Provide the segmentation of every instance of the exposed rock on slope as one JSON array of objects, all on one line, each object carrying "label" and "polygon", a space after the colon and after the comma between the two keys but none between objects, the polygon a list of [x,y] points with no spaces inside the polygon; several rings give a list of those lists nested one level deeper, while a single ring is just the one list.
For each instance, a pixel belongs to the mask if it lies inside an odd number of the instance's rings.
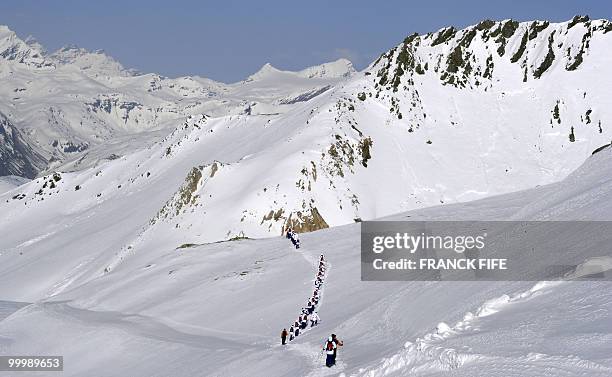
[{"label": "exposed rock on slope", "polygon": [[39,170],[46,166],[46,162],[44,158],[37,153],[28,143],[17,128],[13,126],[7,118],[0,112],[0,176],[15,175],[30,178],[34,178],[37,174]]}]

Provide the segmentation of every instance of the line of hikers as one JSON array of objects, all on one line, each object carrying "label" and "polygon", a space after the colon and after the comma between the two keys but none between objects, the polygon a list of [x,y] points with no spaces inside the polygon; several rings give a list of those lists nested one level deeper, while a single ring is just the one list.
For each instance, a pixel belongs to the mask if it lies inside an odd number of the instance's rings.
[{"label": "line of hikers", "polygon": [[324,280],[326,268],[326,263],[323,254],[320,255],[318,270],[314,284],[315,288],[312,295],[308,300],[306,306],[302,309],[301,314],[287,332],[286,328],[281,331],[281,344],[284,345],[289,341],[293,340],[300,335],[301,331],[306,329],[310,323],[310,327],[316,326],[320,320],[320,318],[316,310],[320,300],[320,293]]},{"label": "line of hikers", "polygon": [[299,249],[300,247],[300,241],[296,232],[295,232],[289,227],[286,232],[286,238],[291,240],[292,243],[296,249]]}]

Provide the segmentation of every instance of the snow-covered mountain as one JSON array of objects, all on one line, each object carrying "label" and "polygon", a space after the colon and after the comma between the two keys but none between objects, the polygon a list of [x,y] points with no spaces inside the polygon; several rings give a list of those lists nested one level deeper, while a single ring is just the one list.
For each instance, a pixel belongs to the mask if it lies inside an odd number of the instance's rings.
[{"label": "snow-covered mountain", "polygon": [[304,78],[308,79],[317,78],[335,78],[350,77],[356,72],[350,61],[346,59],[339,59],[336,61],[322,64],[317,66],[309,67],[301,71],[296,72],[280,70],[267,63],[254,74],[249,76],[246,80],[247,82],[268,79],[276,76],[277,81],[283,81],[281,77],[290,78]]},{"label": "snow-covered mountain", "polygon": [[134,76],[136,72],[126,70],[122,65],[106,54],[101,50],[91,52],[77,46],[66,46],[51,54],[48,58],[58,66],[67,65],[71,65],[89,73],[95,77],[103,76],[114,77],[119,77]]},{"label": "snow-covered mountain", "polygon": [[[81,87],[87,72],[69,65],[55,70],[52,77],[44,69],[33,86],[55,88],[58,104],[48,107],[30,98],[28,103],[48,110],[7,113],[22,124],[43,124],[50,114],[56,127],[46,127],[44,132],[70,134],[75,142],[57,141],[64,150],[86,150],[55,170],[67,172],[52,193],[37,195],[54,174],[36,179],[18,191],[24,198],[1,203],[5,212],[17,211],[16,217],[55,216],[69,203],[83,203],[72,212],[113,210],[115,202],[138,203],[140,211],[116,211],[116,217],[131,221],[131,239],[118,240],[108,249],[117,252],[166,242],[169,247],[186,242],[201,243],[240,236],[259,237],[278,235],[287,224],[303,232],[443,203],[462,202],[558,181],[578,167],[593,150],[611,140],[610,56],[607,49],[612,42],[609,22],[578,17],[565,23],[486,21],[460,31],[448,28],[424,36],[411,35],[360,73],[353,73],[346,60],[298,73],[283,72],[267,65],[244,82],[227,85],[196,78],[166,79],[153,75],[106,77],[106,94],[98,93],[100,81],[90,80],[92,92],[71,93],[72,76],[78,77]],[[52,86],[44,83],[58,76],[57,70],[70,72],[68,82]],[[145,95],[154,105],[134,100],[143,86],[160,93]],[[81,114],[90,120],[80,134],[72,132],[79,121],[72,115]],[[19,239],[5,240],[5,245],[17,245],[34,235],[14,233]],[[89,133],[95,131],[104,142],[91,148]],[[188,97],[187,93],[210,93],[209,102]],[[70,96],[99,98],[86,102],[67,100]],[[161,124],[176,126],[168,136]],[[61,222],[52,222],[49,227],[62,227]],[[113,137],[118,128],[127,131]],[[176,99],[183,92],[185,101]]]},{"label": "snow-covered mountain", "polygon": [[[24,41],[3,25],[0,29],[0,111],[22,134],[26,143],[35,153],[43,158],[43,165],[37,158],[28,162],[35,170],[24,169],[10,173],[34,178],[44,168],[58,168],[65,161],[81,160],[80,166],[91,165],[111,155],[123,155],[148,145],[133,140],[158,140],[191,115],[204,114],[218,116],[233,114],[283,113],[287,109],[287,104],[313,97],[354,72],[349,62],[341,60],[297,72],[282,72],[266,66],[256,76],[268,71],[278,71],[279,75],[270,74],[256,82],[225,84],[198,77],[167,78],[156,74],[140,74],[128,69],[101,51],[91,52],[71,45],[49,54],[32,39]],[[99,146],[107,152],[105,156],[90,155],[90,150]],[[16,165],[11,156],[2,154],[2,163]],[[117,141],[131,139],[129,146]]]},{"label": "snow-covered mountain", "polygon": [[17,35],[6,26],[0,24],[0,55],[4,60],[26,65],[31,67],[40,68],[46,68],[53,67],[53,63],[45,59],[45,50],[36,40],[30,37],[25,40],[20,39]]}]

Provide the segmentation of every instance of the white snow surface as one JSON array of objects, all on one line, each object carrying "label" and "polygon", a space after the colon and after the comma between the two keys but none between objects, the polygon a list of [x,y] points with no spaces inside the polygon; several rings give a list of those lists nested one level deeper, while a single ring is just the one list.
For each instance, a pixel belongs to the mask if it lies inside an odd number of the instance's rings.
[{"label": "white snow surface", "polygon": [[[96,375],[101,376],[314,376],[333,375],[356,376],[609,376],[612,370],[612,291],[609,283],[568,281],[545,282],[360,282],[359,223],[301,235],[301,250],[297,252],[285,237],[240,240],[180,247],[157,245],[133,252],[108,273],[103,273],[103,244],[122,228],[100,223],[89,225],[90,240],[83,239],[77,253],[68,253],[62,246],[44,254],[22,246],[0,254],[1,302],[0,352],[4,354],[64,354],[66,376]],[[391,219],[438,220],[544,220],[609,220],[612,200],[612,149],[606,148],[587,160],[583,166],[560,183],[463,204],[446,205],[395,215]],[[324,253],[330,263],[319,313],[323,322],[284,348],[278,344],[280,329],[289,325],[310,294],[319,253]],[[327,370],[320,352],[324,339],[334,331],[344,342],[337,366]],[[54,239],[40,223],[32,224],[42,235],[29,241],[31,246]],[[72,233],[88,232],[77,221],[72,227]],[[64,237],[64,246],[75,241]]]},{"label": "white snow surface", "polygon": [[0,178],[0,194],[3,194],[14,189],[15,188],[20,186],[28,182],[30,180],[25,178],[17,176],[3,176],[1,177]]}]

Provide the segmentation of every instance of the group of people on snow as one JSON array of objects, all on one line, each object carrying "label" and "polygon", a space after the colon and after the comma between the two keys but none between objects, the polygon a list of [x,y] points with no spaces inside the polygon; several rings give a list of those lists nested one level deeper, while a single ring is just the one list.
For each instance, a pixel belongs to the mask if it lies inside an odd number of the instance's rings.
[{"label": "group of people on snow", "polygon": [[284,345],[289,341],[293,340],[300,335],[301,331],[305,330],[308,326],[313,327],[318,325],[320,318],[317,312],[317,307],[320,301],[320,292],[323,284],[326,268],[326,263],[323,254],[320,255],[318,270],[314,284],[315,288],[312,295],[308,300],[305,307],[303,307],[301,313],[297,319],[287,332],[286,327],[281,333],[281,344]]},{"label": "group of people on snow", "polygon": [[300,247],[300,241],[298,237],[297,233],[290,228],[288,228],[286,232],[286,238],[291,240],[292,243],[296,249],[299,249]]}]

